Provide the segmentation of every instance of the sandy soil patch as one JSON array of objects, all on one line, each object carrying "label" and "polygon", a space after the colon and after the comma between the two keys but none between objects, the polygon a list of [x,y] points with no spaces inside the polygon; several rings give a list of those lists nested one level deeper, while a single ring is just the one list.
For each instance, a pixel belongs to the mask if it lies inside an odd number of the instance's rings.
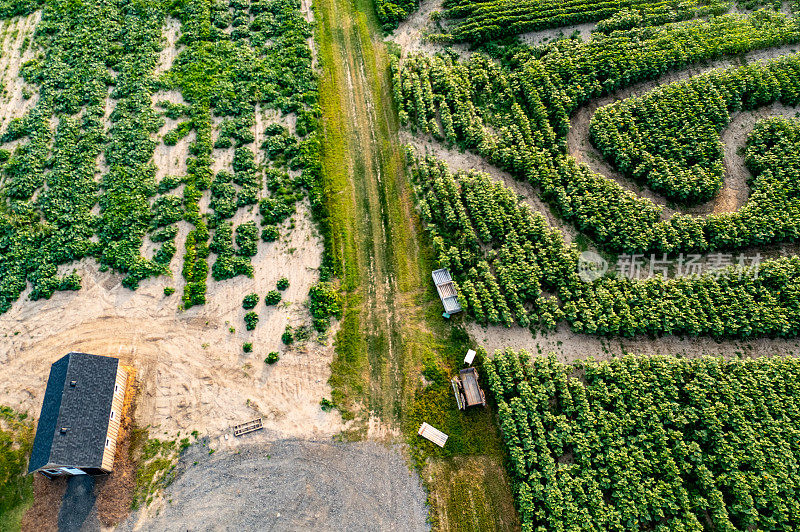
[{"label": "sandy soil patch", "polygon": [[178,19],[168,18],[163,33],[163,43],[164,47],[159,54],[158,62],[156,67],[155,74],[157,76],[169,70],[183,47],[176,44],[180,36],[181,24]]},{"label": "sandy soil patch", "polygon": [[[17,17],[5,20],[0,23],[0,35],[2,50],[0,57],[0,82],[3,89],[0,99],[0,130],[4,131],[11,119],[23,116],[38,100],[38,92],[35,87],[28,86],[19,75],[20,66],[35,57],[35,48],[32,43],[34,32],[41,18],[41,11],[37,11],[25,17]],[[27,100],[23,94],[29,95]]]},{"label": "sandy soil patch", "polygon": [[[187,118],[172,119],[164,116],[165,123],[159,130],[155,137],[158,142],[154,152],[153,161],[156,166],[156,182],[160,181],[165,175],[187,175],[187,157],[189,147],[196,137],[196,132],[193,130],[183,138],[177,141],[175,145],[169,146],[163,143],[163,137],[181,122]],[[154,107],[159,101],[167,101],[177,104],[185,104],[183,98],[179,91],[164,91],[155,93],[152,98]]]},{"label": "sandy soil patch", "polygon": [[420,4],[420,8],[399,24],[392,34],[385,39],[388,42],[393,42],[399,46],[404,56],[411,54],[423,52],[431,55],[449,48],[457,52],[462,59],[466,59],[470,54],[468,44],[452,44],[444,45],[430,42],[425,35],[431,33],[442,33],[442,29],[436,27],[430,19],[431,14],[437,11],[442,11],[443,0],[422,0]]},{"label": "sandy soil patch", "polygon": [[[310,287],[317,279],[322,245],[311,224],[305,204],[300,206],[295,217],[296,228],[278,243],[259,243],[259,252],[253,259],[254,279],[240,277],[222,282],[209,281],[207,305],[180,312],[178,306],[183,281],[177,265],[173,267],[174,280],[163,277],[145,281],[135,293],[121,286],[121,275],[99,271],[95,263],[86,259],[74,265],[84,279],[81,291],[56,293],[49,301],[26,301],[27,291],[0,320],[0,328],[5,336],[0,344],[0,395],[9,406],[34,413],[39,411],[50,364],[69,350],[116,356],[137,368],[142,386],[136,418],[141,426],[153,426],[152,436],[174,437],[178,431],[216,434],[228,431],[231,425],[261,416],[266,426],[284,437],[327,437],[340,431],[343,423],[337,412],[324,413],[318,402],[331,394],[327,382],[333,347],[312,341],[287,352],[279,339],[287,324],[296,326],[308,322],[308,311],[304,304]],[[257,306],[261,321],[253,332],[245,331],[241,301],[245,294],[255,291],[262,296],[275,286],[277,279],[286,274],[291,284],[278,307]],[[262,361],[269,351],[281,351],[281,361],[269,367]],[[164,286],[175,285],[178,293],[168,298],[163,295]],[[253,342],[253,353],[243,354],[242,342]]]},{"label": "sandy soil patch", "polygon": [[417,477],[409,469],[399,448],[388,447],[372,442],[341,444],[321,441],[281,440],[263,444],[243,444],[234,451],[221,450],[212,455],[201,445],[193,446],[182,459],[178,479],[165,491],[158,516],[134,515],[118,529],[125,531],[138,530],[184,531],[189,530],[394,530],[415,531],[428,530],[425,493]]},{"label": "sandy soil patch", "polygon": [[527,45],[538,45],[569,37],[577,32],[582,40],[587,41],[591,39],[592,33],[597,24],[596,22],[589,22],[580,24],[525,33],[519,35],[518,38]]},{"label": "sandy soil patch", "polygon": [[627,354],[656,355],[668,355],[690,357],[703,356],[748,357],[797,353],[800,349],[800,340],[760,338],[739,341],[733,340],[716,341],[708,337],[686,337],[668,336],[657,338],[640,337],[634,338],[607,338],[591,335],[573,333],[566,324],[560,324],[557,330],[546,335],[540,334],[534,337],[528,329],[516,326],[509,328],[498,326],[483,327],[475,322],[466,324],[466,329],[477,344],[486,348],[489,353],[508,348],[516,350],[524,349],[533,354],[555,354],[559,360],[568,363],[592,356],[598,359],[606,359]]},{"label": "sandy soil patch", "polygon": [[744,162],[743,148],[757,121],[773,116],[794,117],[798,115],[798,107],[788,107],[778,102],[752,111],[742,112],[732,114],[730,125],[721,133],[721,140],[724,146],[725,185],[717,197],[713,200],[715,213],[724,212],[736,212],[746,202],[749,195],[749,188],[747,183],[751,175]]}]

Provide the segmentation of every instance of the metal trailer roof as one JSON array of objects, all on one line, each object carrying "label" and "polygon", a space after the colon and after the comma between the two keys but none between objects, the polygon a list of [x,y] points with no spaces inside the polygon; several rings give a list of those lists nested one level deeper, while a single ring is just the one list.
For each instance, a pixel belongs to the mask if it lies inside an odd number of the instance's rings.
[{"label": "metal trailer roof", "polygon": [[461,311],[462,309],[458,301],[457,292],[449,271],[445,269],[440,269],[432,272],[432,277],[445,310],[449,314],[453,314]]}]

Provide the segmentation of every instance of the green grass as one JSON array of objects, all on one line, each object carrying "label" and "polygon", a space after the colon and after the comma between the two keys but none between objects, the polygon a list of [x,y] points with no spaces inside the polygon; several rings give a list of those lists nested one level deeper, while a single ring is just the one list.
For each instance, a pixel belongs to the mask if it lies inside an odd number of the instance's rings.
[{"label": "green grass", "polygon": [[34,436],[34,426],[25,413],[19,413],[6,406],[0,406],[0,531],[14,531],[20,529],[20,522],[24,513],[33,501],[32,476],[27,475],[28,459],[32,448]]},{"label": "green grass", "polygon": [[[189,437],[178,440],[160,440],[156,438],[149,438],[147,429],[133,429],[130,453],[137,455],[136,485],[132,501],[132,510],[148,505],[159,492],[171,484],[175,478],[177,462],[182,452],[191,445]],[[198,439],[196,431],[192,433],[194,440]]]},{"label": "green grass", "polygon": [[[377,414],[383,421],[400,426],[431,495],[431,519],[435,522],[457,516],[461,521],[489,529],[497,528],[497,514],[514,515],[513,502],[503,469],[503,453],[491,408],[458,411],[448,379],[460,366],[470,342],[457,319],[445,321],[429,275],[434,268],[432,250],[416,214],[410,185],[397,134],[399,123],[392,101],[388,52],[382,42],[372,0],[315,0],[316,35],[322,72],[319,83],[323,133],[322,162],[332,241],[333,269],[341,283],[344,311],[335,340],[336,353],[331,368],[332,401],[346,419],[356,419],[355,429],[344,436],[350,440],[364,436],[367,412]],[[485,476],[465,475],[452,487],[446,470],[456,460],[466,456],[492,473]],[[443,450],[416,436],[420,422],[427,421],[451,436]],[[373,104],[370,109],[353,109],[348,98]],[[426,475],[430,467],[443,468],[442,474]],[[494,486],[484,494],[488,477]],[[422,387],[421,373],[429,381]]]}]

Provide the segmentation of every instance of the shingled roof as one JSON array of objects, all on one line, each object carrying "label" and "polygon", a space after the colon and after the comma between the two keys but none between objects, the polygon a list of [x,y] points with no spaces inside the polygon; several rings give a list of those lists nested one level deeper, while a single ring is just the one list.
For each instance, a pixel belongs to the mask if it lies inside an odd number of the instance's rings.
[{"label": "shingled roof", "polygon": [[116,358],[71,352],[52,364],[29,464],[29,473],[48,465],[95,468],[101,467],[113,398],[115,381],[119,362]]}]

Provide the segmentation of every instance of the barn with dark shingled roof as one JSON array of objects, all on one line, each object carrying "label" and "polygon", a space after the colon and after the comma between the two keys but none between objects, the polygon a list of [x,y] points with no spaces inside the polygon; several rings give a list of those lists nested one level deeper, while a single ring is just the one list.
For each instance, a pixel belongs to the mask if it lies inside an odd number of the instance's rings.
[{"label": "barn with dark shingled roof", "polygon": [[127,374],[117,358],[72,352],[52,364],[29,464],[29,473],[38,472],[50,477],[65,475],[88,474],[94,475],[108,473],[112,471],[125,393]]}]

